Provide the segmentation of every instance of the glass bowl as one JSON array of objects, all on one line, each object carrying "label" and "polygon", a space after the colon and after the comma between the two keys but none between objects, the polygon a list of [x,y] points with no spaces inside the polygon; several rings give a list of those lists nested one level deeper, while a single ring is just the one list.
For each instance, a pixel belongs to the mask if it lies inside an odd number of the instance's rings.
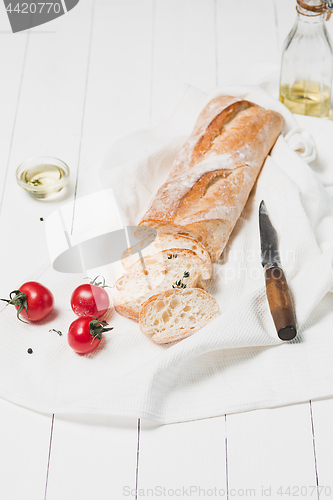
[{"label": "glass bowl", "polygon": [[68,166],[62,161],[56,158],[44,156],[29,159],[19,166],[16,171],[16,180],[21,187],[36,198],[48,198],[55,195],[67,185],[69,181],[70,171]]}]

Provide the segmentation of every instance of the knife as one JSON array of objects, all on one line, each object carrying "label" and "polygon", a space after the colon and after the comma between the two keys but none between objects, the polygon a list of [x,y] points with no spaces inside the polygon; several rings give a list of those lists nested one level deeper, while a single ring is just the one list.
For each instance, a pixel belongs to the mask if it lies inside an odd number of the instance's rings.
[{"label": "knife", "polygon": [[281,266],[278,248],[278,239],[276,231],[269,218],[264,201],[261,201],[259,209],[259,222],[261,246],[261,253],[262,265],[265,271],[266,293],[270,310],[278,335],[281,340],[291,340],[297,335],[296,322],[290,291],[284,274]]}]

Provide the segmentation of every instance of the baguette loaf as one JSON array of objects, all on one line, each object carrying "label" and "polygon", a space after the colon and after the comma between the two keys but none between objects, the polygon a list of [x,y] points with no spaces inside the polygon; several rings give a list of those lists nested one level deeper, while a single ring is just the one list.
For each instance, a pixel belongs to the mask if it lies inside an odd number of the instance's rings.
[{"label": "baguette loaf", "polygon": [[150,297],[141,307],[139,319],[139,325],[142,332],[148,335],[152,335],[152,340],[158,344],[162,344],[184,339],[207,324],[219,315],[219,308],[215,299],[208,293],[198,288],[190,288],[183,290],[170,290]]},{"label": "baguette loaf", "polygon": [[185,235],[191,237],[204,245],[213,262],[217,260],[226,244],[230,234],[242,211],[266,157],[274,144],[283,127],[284,121],[281,115],[240,98],[228,96],[221,96],[212,100],[201,113],[190,137],[181,150],[173,165],[168,179],[161,187],[154,198],[149,209],[141,220],[140,225],[154,227],[160,234],[165,233]]},{"label": "baguette loaf", "polygon": [[[174,249],[165,250],[154,255],[146,258],[142,261],[138,261],[130,267],[125,275],[118,279],[115,285],[117,291],[114,296],[114,307],[117,312],[122,315],[138,322],[141,305],[151,296],[163,291],[172,290],[173,285],[177,286],[177,282],[189,288],[195,287],[201,284],[203,280],[211,278],[211,272],[200,258],[192,250],[172,248]],[[174,255],[178,256],[175,258],[168,258]]]}]

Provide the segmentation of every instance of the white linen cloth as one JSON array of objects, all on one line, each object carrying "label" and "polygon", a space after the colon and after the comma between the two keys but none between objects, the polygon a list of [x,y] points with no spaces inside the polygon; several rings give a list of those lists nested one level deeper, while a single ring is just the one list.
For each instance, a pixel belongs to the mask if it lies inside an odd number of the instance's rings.
[{"label": "white linen cloth", "polygon": [[[167,175],[173,160],[192,128],[197,115],[208,100],[220,93],[240,96],[281,113],[285,119],[285,127],[263,169],[222,256],[214,266],[214,274],[209,290],[219,303],[221,316],[192,336],[171,346],[157,346],[141,333],[137,324],[114,313],[108,319],[114,330],[107,334],[96,352],[86,356],[77,355],[68,347],[65,336],[46,332],[51,327],[65,332],[75,317],[69,307],[69,298],[74,288],[82,282],[82,276],[60,274],[49,267],[37,279],[52,290],[57,300],[57,316],[29,327],[29,340],[27,340],[27,326],[17,322],[9,310],[1,311],[0,396],[38,411],[64,413],[98,413],[148,418],[163,423],[191,420],[248,410],[289,404],[333,395],[333,295],[331,291],[333,284],[333,201],[328,191],[333,185],[333,166],[328,163],[331,157],[330,141],[333,131],[332,122],[306,117],[296,118],[280,103],[258,86],[234,86],[219,89],[208,97],[190,87],[186,88],[174,113],[158,125],[131,135],[110,147],[100,172],[102,188],[112,188],[124,224],[135,225],[148,207],[150,200]],[[281,260],[294,300],[298,326],[298,336],[293,341],[283,342],[278,339],[266,299],[263,270],[261,266],[258,221],[258,206],[263,198],[279,237]],[[120,263],[100,270],[111,282],[122,273]],[[315,147],[310,135],[298,127],[304,124],[308,125],[316,141],[320,141],[319,159],[315,160]],[[5,334],[4,325],[7,331],[15,326],[15,336]],[[28,355],[25,349],[32,344],[34,355]]]}]

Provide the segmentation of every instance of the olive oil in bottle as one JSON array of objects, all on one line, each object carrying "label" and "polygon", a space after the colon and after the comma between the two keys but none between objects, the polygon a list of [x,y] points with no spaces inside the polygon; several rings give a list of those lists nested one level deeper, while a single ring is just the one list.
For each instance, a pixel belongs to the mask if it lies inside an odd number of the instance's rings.
[{"label": "olive oil in bottle", "polygon": [[317,82],[300,80],[296,82],[291,86],[283,83],[280,88],[280,101],[288,107],[293,113],[317,117],[329,117],[330,107],[330,88],[326,85],[321,85]]},{"label": "olive oil in bottle", "polygon": [[330,37],[326,29],[325,21],[329,19],[333,10],[333,0],[296,0],[297,17],[294,25],[285,42],[281,62],[280,85],[280,101],[294,113],[319,117],[329,117],[333,66],[333,51]]}]

